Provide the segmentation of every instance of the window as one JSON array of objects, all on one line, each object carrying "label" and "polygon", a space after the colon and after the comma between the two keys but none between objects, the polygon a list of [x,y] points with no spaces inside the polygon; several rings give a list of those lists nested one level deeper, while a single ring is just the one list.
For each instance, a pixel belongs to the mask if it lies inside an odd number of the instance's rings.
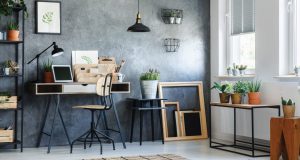
[{"label": "window", "polygon": [[297,0],[288,0],[288,4],[289,20],[289,54],[290,52],[289,61],[290,61],[289,64],[290,73],[291,71],[292,73],[295,66],[300,66],[300,29],[299,31],[300,23],[300,2]]},{"label": "window", "polygon": [[255,65],[255,0],[228,0],[227,17],[227,65],[230,66],[234,63],[239,64],[247,65],[249,70],[253,72],[250,73],[254,73]]}]

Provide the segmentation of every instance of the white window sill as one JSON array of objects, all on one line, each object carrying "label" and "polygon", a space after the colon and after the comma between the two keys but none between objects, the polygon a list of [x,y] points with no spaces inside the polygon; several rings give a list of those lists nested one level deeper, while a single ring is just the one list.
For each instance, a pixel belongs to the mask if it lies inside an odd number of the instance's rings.
[{"label": "white window sill", "polygon": [[294,81],[299,81],[300,80],[300,76],[292,75],[279,75],[281,76],[277,76],[273,77],[279,80],[283,80]]},{"label": "white window sill", "polygon": [[222,79],[232,80],[247,79],[254,79],[255,78],[255,74],[245,74],[247,75],[239,76],[234,76],[224,75],[216,76],[217,78]]}]

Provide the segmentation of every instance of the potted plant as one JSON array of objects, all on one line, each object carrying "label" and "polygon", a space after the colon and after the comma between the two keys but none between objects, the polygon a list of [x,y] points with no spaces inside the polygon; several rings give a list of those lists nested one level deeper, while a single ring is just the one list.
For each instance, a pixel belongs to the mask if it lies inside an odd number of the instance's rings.
[{"label": "potted plant", "polygon": [[247,65],[239,65],[238,67],[239,73],[241,76],[245,75],[245,70],[247,69]]},{"label": "potted plant", "polygon": [[261,81],[250,81],[252,82],[248,82],[248,103],[251,104],[261,104],[260,93]]},{"label": "potted plant", "polygon": [[295,66],[294,69],[295,75],[298,76],[300,75],[300,66]]},{"label": "potted plant", "polygon": [[53,65],[52,61],[50,62],[49,58],[48,61],[43,63],[44,68],[43,79],[44,83],[53,83],[54,81],[52,70],[52,63]]},{"label": "potted plant", "polygon": [[181,13],[180,15],[180,11],[178,11],[176,12],[176,16],[175,23],[177,24],[181,24],[182,18]]},{"label": "potted plant", "polygon": [[5,61],[3,65],[4,71],[4,75],[10,75],[10,71],[9,62],[7,61]]},{"label": "potted plant", "polygon": [[281,97],[282,105],[284,116],[284,118],[290,118],[295,116],[295,102],[290,99],[286,100],[282,98],[284,97]]},{"label": "potted plant", "polygon": [[149,71],[144,73],[140,76],[140,81],[141,87],[142,97],[146,99],[154,99],[156,98],[157,90],[158,80],[160,79],[160,75],[159,71],[153,69],[149,69]]},{"label": "potted plant", "polygon": [[236,65],[235,66],[235,62],[233,65],[232,72],[233,76],[239,76],[239,72],[238,67],[240,66]]},{"label": "potted plant", "polygon": [[176,13],[173,9],[170,13],[170,17],[169,18],[170,24],[174,24],[176,15]]},{"label": "potted plant", "polygon": [[232,87],[230,84],[226,83],[227,84],[222,84],[215,82],[214,83],[214,84],[212,88],[210,89],[215,89],[219,92],[220,102],[223,103],[229,103],[230,99],[230,95]]},{"label": "potted plant", "polygon": [[8,22],[7,29],[7,40],[10,41],[19,41],[19,25],[17,23],[11,22],[9,24]]},{"label": "potted plant", "polygon": [[233,85],[233,94],[231,94],[231,98],[232,104],[241,104],[244,97],[248,91],[248,87],[246,82],[240,81],[239,81]]}]

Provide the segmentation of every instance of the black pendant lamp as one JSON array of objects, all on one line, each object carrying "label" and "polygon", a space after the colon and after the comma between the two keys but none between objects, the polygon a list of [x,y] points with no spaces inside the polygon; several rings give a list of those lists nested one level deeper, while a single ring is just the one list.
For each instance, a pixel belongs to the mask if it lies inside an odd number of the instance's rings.
[{"label": "black pendant lamp", "polygon": [[133,25],[129,27],[127,31],[130,32],[150,32],[150,31],[149,27],[146,26],[141,23],[141,16],[139,10],[139,0],[138,1],[138,11],[136,19],[136,23]]}]

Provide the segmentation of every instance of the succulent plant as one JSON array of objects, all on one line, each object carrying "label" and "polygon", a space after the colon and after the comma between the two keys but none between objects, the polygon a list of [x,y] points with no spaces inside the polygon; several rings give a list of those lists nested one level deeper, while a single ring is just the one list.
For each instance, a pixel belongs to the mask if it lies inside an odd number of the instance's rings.
[{"label": "succulent plant", "polygon": [[259,92],[261,87],[261,81],[250,81],[252,82],[248,82],[248,88],[249,92]]},{"label": "succulent plant", "polygon": [[281,97],[282,105],[295,105],[295,102],[293,100],[289,99],[283,99],[283,97]]},{"label": "succulent plant", "polygon": [[158,70],[154,69],[149,69],[149,71],[144,73],[140,76],[140,80],[159,80],[160,78],[160,72]]},{"label": "succulent plant", "polygon": [[214,83],[214,84],[212,88],[210,89],[215,89],[221,93],[231,93],[233,89],[232,88],[232,84],[227,83],[223,84],[222,84],[215,82]]}]

